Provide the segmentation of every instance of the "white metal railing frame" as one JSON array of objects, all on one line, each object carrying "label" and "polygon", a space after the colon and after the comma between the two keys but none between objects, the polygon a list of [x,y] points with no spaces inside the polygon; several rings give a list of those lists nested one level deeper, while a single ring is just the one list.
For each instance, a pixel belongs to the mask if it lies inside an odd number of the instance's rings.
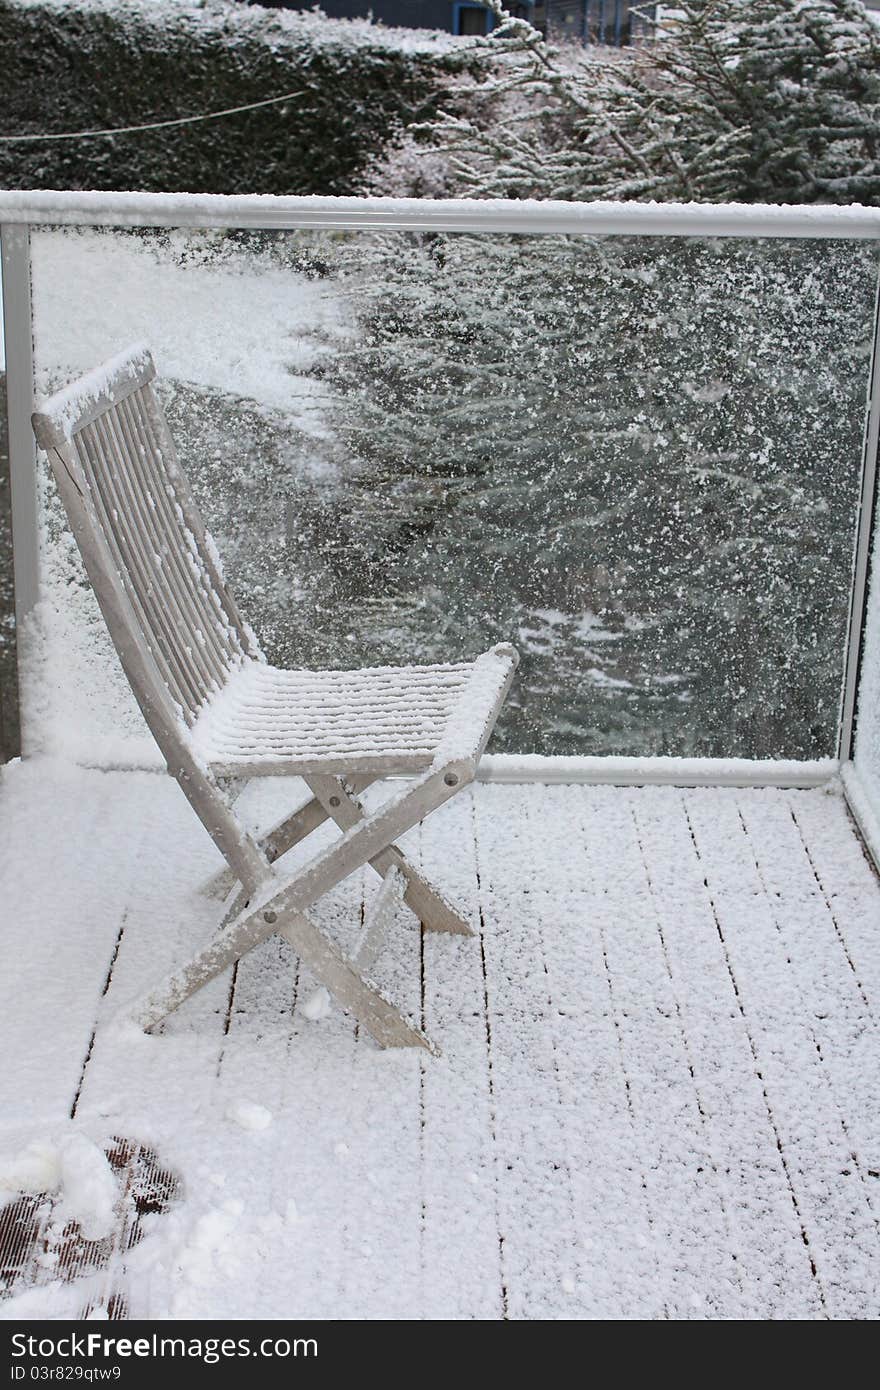
[{"label": "white metal railing frame", "polygon": [[[269,230],[427,231],[552,235],[880,240],[880,208],[727,204],[590,203],[236,195],[24,191],[0,192],[0,240],[7,367],[7,391],[17,634],[22,641],[39,593],[39,562],[36,451],[30,420],[34,400],[30,228],[42,226],[169,227]],[[880,406],[880,296],[875,315],[837,759],[802,762],[691,759],[495,757],[484,759],[483,776],[492,780],[572,781],[693,785],[818,785],[846,766],[844,782],[853,809],[859,801],[858,781],[851,762],[876,491]],[[26,756],[32,743],[22,709],[22,747]],[[880,831],[871,850],[880,863]]]}]

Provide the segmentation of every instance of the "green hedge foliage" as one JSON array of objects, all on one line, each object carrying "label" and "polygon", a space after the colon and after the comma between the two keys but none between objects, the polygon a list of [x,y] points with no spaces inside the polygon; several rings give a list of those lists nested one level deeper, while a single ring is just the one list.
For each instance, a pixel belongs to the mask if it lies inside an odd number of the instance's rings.
[{"label": "green hedge foliage", "polygon": [[0,136],[133,125],[242,105],[292,91],[290,102],[199,125],[78,141],[0,145],[0,187],[297,194],[347,194],[360,190],[368,164],[404,126],[433,113],[443,72],[461,59],[462,46],[429,34],[423,38],[357,21],[334,21],[315,14],[268,10],[217,0],[202,8],[153,0],[0,1]]}]

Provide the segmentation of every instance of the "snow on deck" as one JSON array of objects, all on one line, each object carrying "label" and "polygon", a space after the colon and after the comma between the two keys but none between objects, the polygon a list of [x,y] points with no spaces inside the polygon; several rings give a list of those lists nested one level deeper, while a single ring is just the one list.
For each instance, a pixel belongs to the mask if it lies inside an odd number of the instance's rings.
[{"label": "snow on deck", "polygon": [[[155,774],[88,771],[37,759],[3,773],[3,964],[0,1178],[10,1204],[0,1218],[10,1316],[81,1316],[90,1309],[148,1317],[544,1318],[875,1317],[880,1313],[880,1111],[877,1016],[880,1003],[880,889],[836,791],[482,785],[452,801],[409,838],[411,853],[470,912],[475,938],[424,937],[403,910],[377,974],[442,1047],[442,1057],[380,1051],[337,1010],[315,1022],[305,1015],[313,988],[281,942],[272,939],[170,1018],[161,1037],[95,1024],[211,931],[216,905],[195,891],[218,858],[174,783]],[[368,871],[323,901],[313,915],[348,942],[378,881]],[[270,819],[290,803],[292,787],[269,781],[255,788],[254,815]]]}]

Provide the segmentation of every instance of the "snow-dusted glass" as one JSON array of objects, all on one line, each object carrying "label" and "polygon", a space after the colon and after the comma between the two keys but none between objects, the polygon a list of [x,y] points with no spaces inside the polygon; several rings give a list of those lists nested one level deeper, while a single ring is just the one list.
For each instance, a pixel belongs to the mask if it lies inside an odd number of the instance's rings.
[{"label": "snow-dusted glass", "polygon": [[[837,738],[878,263],[877,247],[867,242],[322,233],[120,232],[51,229],[33,232],[35,337],[39,385],[54,386],[137,338],[153,345],[180,451],[235,588],[271,660],[287,665],[347,665],[426,661],[472,655],[493,641],[513,640],[524,654],[517,683],[492,745],[495,751],[807,758],[834,754]],[[119,687],[105,673],[102,640],[57,508],[48,500],[47,575],[55,600],[55,658],[69,728],[71,689],[80,691],[81,718],[119,727]]]}]

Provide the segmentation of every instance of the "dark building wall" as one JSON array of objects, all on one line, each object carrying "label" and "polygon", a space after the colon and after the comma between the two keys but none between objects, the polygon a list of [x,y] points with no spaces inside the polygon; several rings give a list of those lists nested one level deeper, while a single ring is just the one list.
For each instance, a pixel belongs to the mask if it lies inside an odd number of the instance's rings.
[{"label": "dark building wall", "polygon": [[[454,0],[320,0],[320,7],[330,18],[365,18],[371,10],[375,20],[389,26],[400,27],[425,28],[453,31]],[[297,10],[311,10],[315,0],[259,0],[263,4],[271,4],[275,7]]]},{"label": "dark building wall", "polygon": [[547,0],[544,9],[548,38],[557,42],[566,40],[611,45],[622,45],[645,35],[648,27],[636,10],[648,8],[639,0],[579,0]]},{"label": "dark building wall", "polygon": [[[621,45],[645,35],[647,26],[633,10],[637,4],[644,11],[644,0],[545,0],[537,4],[508,0],[507,7],[515,14],[526,16],[546,30],[550,40]],[[437,29],[455,33],[485,32],[493,23],[493,17],[473,0],[321,0],[321,7],[330,18],[364,18],[371,11],[374,19],[388,26]],[[312,9],[312,0],[258,0],[261,4],[297,10]]]}]

